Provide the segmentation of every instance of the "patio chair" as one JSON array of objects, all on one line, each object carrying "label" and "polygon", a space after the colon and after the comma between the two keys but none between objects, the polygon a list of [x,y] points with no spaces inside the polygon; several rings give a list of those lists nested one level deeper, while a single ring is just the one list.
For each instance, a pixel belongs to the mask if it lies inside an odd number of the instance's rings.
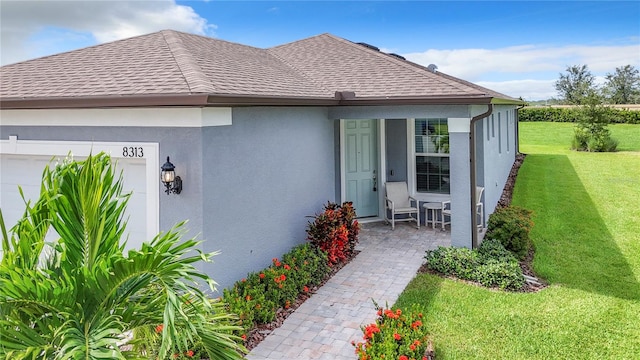
[{"label": "patio chair", "polygon": [[[391,222],[392,229],[395,229],[395,221],[415,221],[419,230],[420,224],[420,217],[419,202],[408,194],[408,187],[406,182],[385,182],[385,220],[387,223]],[[397,220],[396,215],[406,215],[407,217],[398,219]],[[390,212],[392,218],[387,217],[387,212]],[[415,213],[415,217],[411,216]]]},{"label": "patio chair", "polygon": [[[478,224],[478,230],[482,230],[484,227],[484,209],[482,201],[482,197],[484,189],[484,187],[476,187],[476,215],[480,217],[480,220]],[[449,222],[445,222],[445,216],[451,217],[452,212],[451,205],[450,201],[446,201],[442,203],[442,213],[443,229],[445,224],[450,224],[450,219]]]}]

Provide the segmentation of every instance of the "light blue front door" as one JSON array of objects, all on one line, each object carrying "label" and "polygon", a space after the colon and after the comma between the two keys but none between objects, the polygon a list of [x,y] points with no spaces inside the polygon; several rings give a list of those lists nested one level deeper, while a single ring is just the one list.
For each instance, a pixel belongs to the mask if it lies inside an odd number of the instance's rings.
[{"label": "light blue front door", "polygon": [[365,217],[378,216],[378,201],[379,191],[378,180],[379,176],[377,166],[378,162],[377,145],[377,120],[345,120],[344,128],[345,134],[345,179],[346,191],[345,200],[352,201],[358,217]]}]

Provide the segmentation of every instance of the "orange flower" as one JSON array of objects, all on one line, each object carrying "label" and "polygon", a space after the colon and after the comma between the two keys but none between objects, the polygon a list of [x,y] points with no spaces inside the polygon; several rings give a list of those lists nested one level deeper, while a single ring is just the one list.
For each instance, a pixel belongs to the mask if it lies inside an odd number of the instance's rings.
[{"label": "orange flower", "polygon": [[194,351],[193,350],[189,350],[184,354],[188,357],[193,357],[194,353]]},{"label": "orange flower", "polygon": [[260,273],[259,275],[260,279],[264,279],[265,278],[265,274],[264,273]]},{"label": "orange flower", "polygon": [[285,304],[285,309],[288,309],[290,306],[290,302],[288,299]]},{"label": "orange flower", "polygon": [[156,333],[161,333],[163,330],[163,324],[159,324],[161,325],[157,325],[155,328]]},{"label": "orange flower", "polygon": [[411,327],[414,329],[418,328],[418,327],[422,326],[422,322],[420,320],[416,320],[416,321],[412,323]]},{"label": "orange flower", "polygon": [[251,300],[251,296],[249,295],[246,296],[246,301],[250,301]]},{"label": "orange flower", "polygon": [[410,350],[414,351],[416,350],[416,346],[413,344],[412,344],[409,346]]},{"label": "orange flower", "polygon": [[309,288],[305,285],[303,288],[304,293],[305,292],[309,292]]},{"label": "orange flower", "polygon": [[241,335],[241,337],[245,342],[247,338],[246,334],[242,334],[244,335]]},{"label": "orange flower", "polygon": [[395,334],[393,335],[395,340],[397,341],[401,340],[401,335],[397,333],[393,333]]}]

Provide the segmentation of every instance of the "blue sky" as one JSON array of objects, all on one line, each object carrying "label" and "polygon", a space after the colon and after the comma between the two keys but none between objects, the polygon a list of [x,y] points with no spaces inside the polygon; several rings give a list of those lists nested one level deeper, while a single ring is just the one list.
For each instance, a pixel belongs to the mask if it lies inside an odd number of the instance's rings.
[{"label": "blue sky", "polygon": [[0,60],[5,64],[170,28],[263,48],[277,45],[327,32],[357,42],[367,42],[389,52],[397,53],[423,65],[436,64],[439,70],[511,95],[536,100],[557,96],[552,84],[568,65],[587,64],[599,81],[618,67],[630,64],[640,69],[640,2],[600,1],[470,1],[315,1],[178,1],[168,0],[146,1],[0,1],[1,49]]}]

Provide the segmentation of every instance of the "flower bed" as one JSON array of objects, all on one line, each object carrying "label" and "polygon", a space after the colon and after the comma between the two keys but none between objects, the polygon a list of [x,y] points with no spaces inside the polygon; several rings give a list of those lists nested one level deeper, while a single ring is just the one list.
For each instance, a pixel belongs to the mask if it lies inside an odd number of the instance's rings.
[{"label": "flower bed", "polygon": [[377,315],[376,322],[362,327],[364,341],[353,344],[356,354],[360,360],[386,359],[411,360],[434,360],[433,346],[428,337],[422,313],[411,311],[406,314],[400,309],[393,309],[381,308],[376,303]]},{"label": "flower bed", "polygon": [[310,223],[307,230],[309,243],[298,245],[280,259],[276,258],[272,259],[272,265],[262,271],[250,273],[247,277],[235,283],[231,289],[224,289],[223,300],[227,305],[230,312],[237,314],[243,331],[237,334],[245,340],[245,345],[249,350],[259,343],[270,331],[281,325],[285,318],[306,299],[335,272],[354,257],[359,228],[351,202],[340,205],[328,203],[321,214],[315,216],[314,221]]}]

